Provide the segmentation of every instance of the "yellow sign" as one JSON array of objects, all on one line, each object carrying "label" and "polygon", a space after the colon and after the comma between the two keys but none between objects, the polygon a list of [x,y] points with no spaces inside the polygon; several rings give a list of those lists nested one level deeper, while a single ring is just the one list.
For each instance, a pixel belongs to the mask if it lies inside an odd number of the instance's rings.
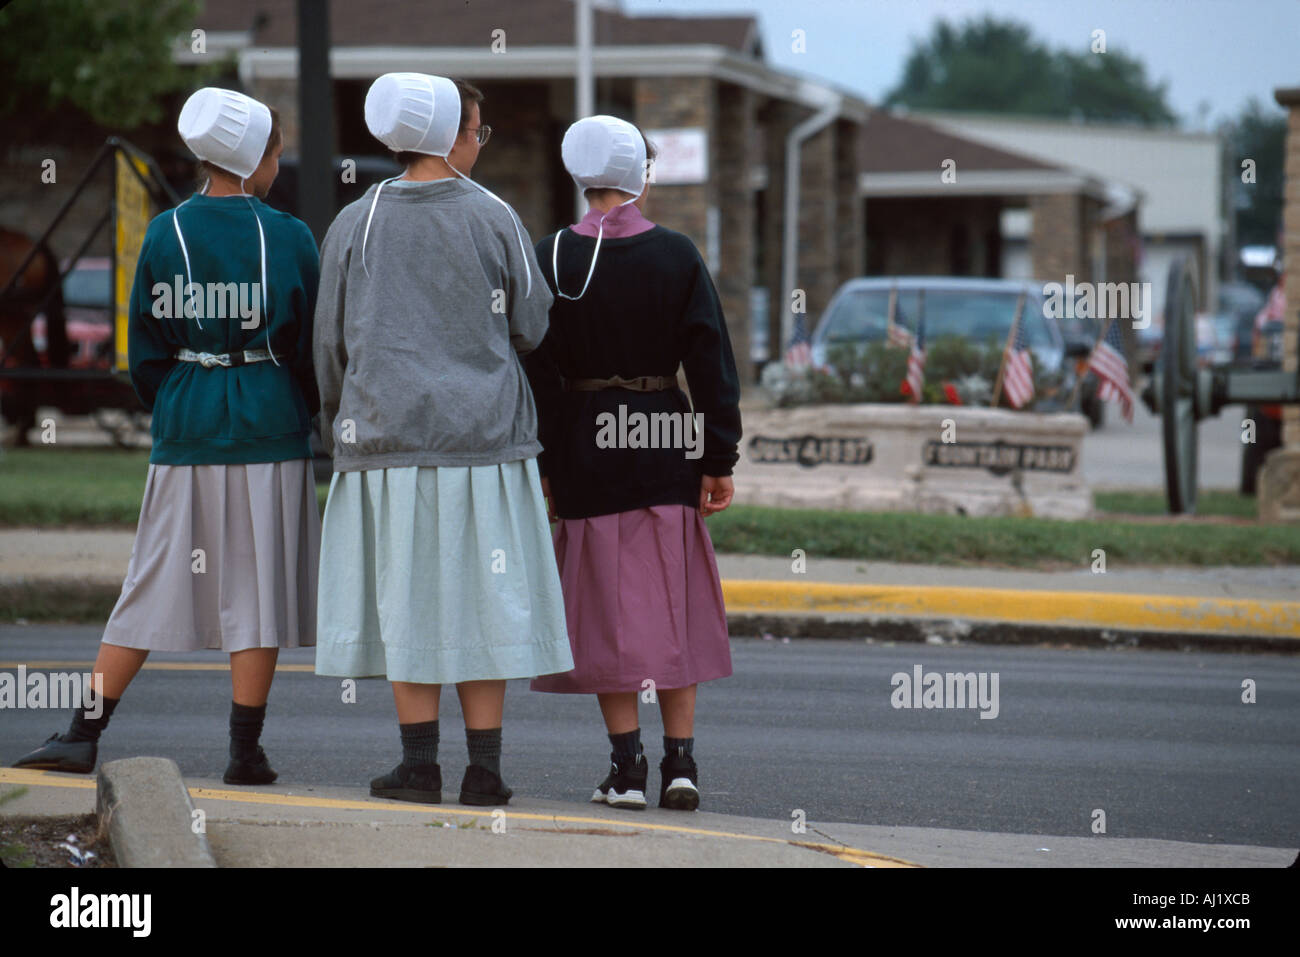
[{"label": "yellow sign", "polygon": [[150,196],[141,177],[149,177],[148,166],[139,159],[127,156],[122,150],[117,150],[116,157],[115,274],[114,278],[116,369],[122,372],[128,370],[128,327],[129,303],[139,255],[151,216]]}]

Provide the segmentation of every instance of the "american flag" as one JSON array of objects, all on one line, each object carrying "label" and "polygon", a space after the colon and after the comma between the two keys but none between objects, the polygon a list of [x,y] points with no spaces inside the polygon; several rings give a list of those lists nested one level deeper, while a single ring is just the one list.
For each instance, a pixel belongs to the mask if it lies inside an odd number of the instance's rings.
[{"label": "american flag", "polygon": [[794,369],[805,368],[811,365],[810,337],[804,323],[802,314],[796,312],[794,316],[794,327],[791,342],[784,356],[784,362],[787,367]]},{"label": "american flag", "polygon": [[924,317],[918,320],[917,332],[911,344],[911,349],[908,359],[906,380],[913,402],[920,403],[924,378],[925,355],[924,336]]},{"label": "american flag", "polygon": [[906,328],[896,322],[888,325],[887,336],[887,340],[890,345],[894,346],[909,347],[912,343],[912,336]]},{"label": "american flag", "polygon": [[1105,402],[1115,398],[1120,401],[1122,413],[1127,421],[1132,422],[1134,397],[1131,389],[1119,324],[1113,320],[1108,322],[1106,334],[1093,350],[1087,362],[1087,368],[1096,374],[1099,380],[1098,397]]},{"label": "american flag", "polygon": [[1007,397],[1013,407],[1019,409],[1028,403],[1034,397],[1034,387],[1031,356],[1027,341],[1025,316],[1021,313],[1014,321],[1016,326],[1013,341],[1009,342],[1004,360],[1004,386]]}]

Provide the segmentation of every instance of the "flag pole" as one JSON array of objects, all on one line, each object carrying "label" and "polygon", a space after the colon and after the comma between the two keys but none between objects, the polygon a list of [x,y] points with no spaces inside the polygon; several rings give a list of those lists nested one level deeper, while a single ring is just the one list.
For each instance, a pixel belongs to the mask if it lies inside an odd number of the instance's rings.
[{"label": "flag pole", "polygon": [[896,322],[896,311],[898,292],[896,284],[891,285],[888,308],[887,326],[886,345],[893,343],[892,335]]},{"label": "flag pole", "polygon": [[[916,341],[923,340],[925,312],[925,291],[922,287],[918,292],[918,300],[917,331],[912,340],[912,345],[908,347],[909,357],[909,363],[911,350],[916,347]],[[922,388],[912,398],[913,403],[920,405],[922,400],[921,392],[924,386],[924,373],[922,370]]]},{"label": "flag pole", "polygon": [[1015,315],[1002,353],[1000,365],[996,378],[990,407],[996,408],[999,400],[1004,379],[1004,375],[1008,352],[1014,342],[1018,327],[1022,319],[1026,296],[1023,289],[1017,303]]},{"label": "flag pole", "polygon": [[1072,409],[1077,401],[1083,380],[1087,373],[1087,367],[1100,344],[1104,341],[1113,318],[1108,316],[1101,330],[1100,336],[1088,356],[1083,372],[1077,374],[1076,379],[1067,408]]}]

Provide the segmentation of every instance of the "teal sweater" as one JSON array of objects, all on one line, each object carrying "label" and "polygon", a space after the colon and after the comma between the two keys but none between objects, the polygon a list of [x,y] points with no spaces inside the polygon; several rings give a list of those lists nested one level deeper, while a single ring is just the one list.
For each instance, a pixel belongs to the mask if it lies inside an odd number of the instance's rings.
[{"label": "teal sweater", "polygon": [[[197,294],[193,296],[195,317],[186,317],[186,266],[170,209],[156,217],[147,228],[134,280],[128,323],[128,355],[131,380],[142,403],[153,414],[151,463],[176,465],[260,463],[311,457],[309,438],[312,417],[320,408],[311,360],[312,327],[319,273],[318,252],[306,224],[253,198],[196,195],[176,209]],[[269,348],[278,362],[263,361],[230,368],[177,360],[180,348],[217,354]],[[249,203],[260,217],[266,246],[266,315],[262,315],[259,228]]]}]

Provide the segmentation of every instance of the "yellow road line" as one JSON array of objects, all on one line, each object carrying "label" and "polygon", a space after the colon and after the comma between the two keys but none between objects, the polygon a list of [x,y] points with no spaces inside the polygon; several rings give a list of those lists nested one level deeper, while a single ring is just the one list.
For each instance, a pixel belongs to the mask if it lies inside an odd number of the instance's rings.
[{"label": "yellow road line", "polygon": [[[625,821],[593,817],[525,812],[506,809],[510,819],[551,823],[559,822],[623,828],[636,831],[654,831],[792,845],[830,853],[839,858],[864,866],[900,868],[912,868],[921,866],[902,859],[842,845],[796,841],[781,838],[675,825]],[[192,799],[292,807],[372,811],[380,810],[444,816],[449,815],[479,818],[491,813],[491,808],[469,809],[439,805],[418,805],[375,800],[365,801],[197,787],[188,787]],[[93,778],[22,769],[0,769],[0,783],[81,788],[95,788]]]},{"label": "yellow road line", "polygon": [[97,786],[94,775],[76,775],[26,769],[0,768],[0,783],[34,786],[44,786],[93,789]]},{"label": "yellow road line", "polygon": [[1098,627],[1300,638],[1300,602],[1066,591],[1049,591],[937,586],[888,586],[768,581],[723,580],[722,587],[727,610],[734,613],[787,612],[850,613],[892,617],[949,618]]},{"label": "yellow road line", "polygon": [[[1300,601],[1094,592],[935,586],[895,586],[727,579],[721,583],[727,610],[734,613],[792,612],[841,613],[910,618],[945,618],[1127,629],[1300,638]],[[209,670],[214,666],[196,663],[163,663],[144,666],[164,670]],[[312,671],[312,665],[280,665],[285,671]]]}]

